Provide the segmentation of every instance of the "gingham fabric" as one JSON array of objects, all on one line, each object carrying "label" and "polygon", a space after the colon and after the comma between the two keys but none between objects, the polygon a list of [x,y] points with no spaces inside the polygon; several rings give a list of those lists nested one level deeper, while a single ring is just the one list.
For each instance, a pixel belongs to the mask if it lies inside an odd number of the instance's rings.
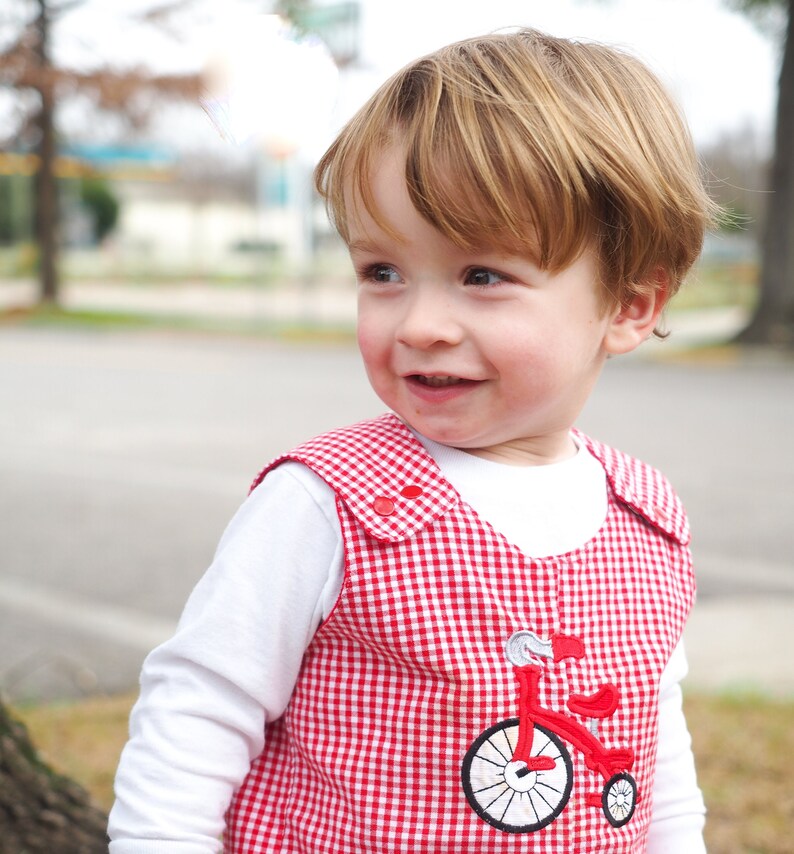
[{"label": "gingham fabric", "polygon": [[[346,555],[344,584],[338,603],[309,646],[295,691],[284,717],[268,724],[264,753],[255,760],[228,813],[226,851],[328,854],[527,851],[560,854],[644,851],[650,817],[657,727],[658,680],[680,635],[694,596],[686,519],[680,503],[660,473],[580,434],[578,439],[604,464],[611,490],[607,519],[601,531],[579,550],[538,560],[524,555],[462,501],[423,448],[395,416],[389,415],[324,435],[274,462],[257,479],[284,459],[300,460],[320,475],[335,490]],[[580,639],[585,657],[546,663],[540,683],[541,705],[564,712],[570,693],[591,694],[608,682],[621,691],[617,711],[599,724],[599,737],[607,747],[632,750],[639,802],[630,822],[614,828],[594,802],[605,782],[569,744],[574,782],[567,805],[553,821],[532,832],[506,832],[481,819],[466,799],[461,775],[465,755],[484,730],[519,713],[516,675],[505,655],[506,639],[523,629],[548,639],[557,632]]]}]

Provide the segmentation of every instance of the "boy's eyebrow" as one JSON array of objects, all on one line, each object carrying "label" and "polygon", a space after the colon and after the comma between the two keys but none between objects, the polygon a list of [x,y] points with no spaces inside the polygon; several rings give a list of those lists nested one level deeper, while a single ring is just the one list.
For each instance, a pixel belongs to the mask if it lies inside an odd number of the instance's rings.
[{"label": "boy's eyebrow", "polygon": [[347,245],[348,251],[369,254],[376,254],[380,251],[376,245],[370,241],[365,239],[351,240]]}]

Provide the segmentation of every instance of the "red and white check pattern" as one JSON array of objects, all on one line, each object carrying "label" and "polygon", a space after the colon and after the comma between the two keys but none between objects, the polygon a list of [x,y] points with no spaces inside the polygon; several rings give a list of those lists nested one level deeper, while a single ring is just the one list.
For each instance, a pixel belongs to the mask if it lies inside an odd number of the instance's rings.
[{"label": "red and white check pattern", "polygon": [[[441,475],[432,459],[395,416],[386,416],[317,438],[281,459],[297,459],[313,469],[335,489],[347,555],[341,600],[308,648],[298,683],[285,717],[268,725],[266,746],[235,797],[228,816],[227,851],[327,854],[533,851],[548,854],[643,851],[650,815],[657,727],[658,679],[681,633],[694,596],[686,517],[669,485],[658,472],[583,436],[578,437],[605,466],[612,491],[606,523],[595,539],[570,554],[536,560],[522,554],[467,506]],[[575,636],[585,643],[585,658],[547,664],[540,688],[543,706],[563,711],[570,693],[591,694],[604,683],[613,683],[622,693],[617,712],[599,725],[599,738],[609,747],[632,749],[640,801],[632,820],[617,830],[585,798],[603,789],[603,780],[585,766],[583,755],[572,749],[574,783],[570,801],[557,819],[532,834],[505,833],[482,821],[467,803],[461,783],[461,763],[470,745],[485,728],[517,714],[517,685],[504,651],[507,638],[520,629],[548,638],[555,632]]]}]

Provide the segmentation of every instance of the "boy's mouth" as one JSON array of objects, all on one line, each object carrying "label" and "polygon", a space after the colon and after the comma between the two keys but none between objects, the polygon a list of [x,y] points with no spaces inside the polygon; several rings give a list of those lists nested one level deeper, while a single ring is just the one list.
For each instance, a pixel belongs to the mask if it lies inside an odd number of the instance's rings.
[{"label": "boy's mouth", "polygon": [[439,388],[453,386],[467,381],[459,377],[449,376],[431,376],[414,374],[416,375],[410,375],[410,379],[422,385],[434,388]]}]

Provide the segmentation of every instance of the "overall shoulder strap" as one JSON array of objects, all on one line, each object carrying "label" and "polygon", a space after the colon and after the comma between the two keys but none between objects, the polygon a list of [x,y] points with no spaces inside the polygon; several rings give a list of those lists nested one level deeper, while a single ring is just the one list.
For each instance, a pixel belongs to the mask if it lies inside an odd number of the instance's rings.
[{"label": "overall shoulder strap", "polygon": [[683,505],[667,479],[656,469],[630,456],[592,439],[579,431],[574,431],[575,436],[604,467],[608,480],[617,498],[653,526],[683,546],[689,545],[690,533],[688,521]]},{"label": "overall shoulder strap", "polygon": [[406,539],[444,514],[460,500],[456,491],[442,476],[435,462],[400,420],[391,413],[378,418],[322,434],[274,460],[257,475],[250,489],[255,488],[272,468],[288,460],[300,462],[310,468],[330,486],[370,535],[379,540],[393,542]]}]

